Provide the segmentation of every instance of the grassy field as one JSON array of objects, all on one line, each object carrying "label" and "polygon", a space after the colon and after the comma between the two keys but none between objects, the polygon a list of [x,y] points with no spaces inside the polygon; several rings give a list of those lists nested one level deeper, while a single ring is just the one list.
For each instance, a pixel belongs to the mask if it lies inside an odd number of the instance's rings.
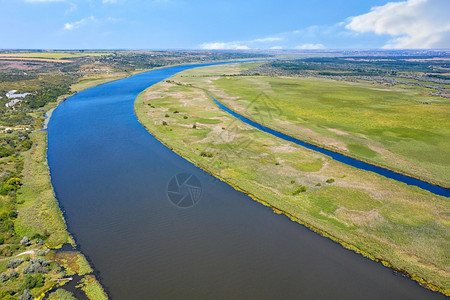
[{"label": "grassy field", "polygon": [[353,83],[317,78],[283,78],[260,76],[222,76],[207,80],[196,80],[194,84],[206,89],[219,100],[232,109],[267,126],[302,140],[407,174],[450,188],[450,136],[450,103],[448,99],[426,96],[424,90],[418,87],[387,87],[365,83]]},{"label": "grassy field", "polygon": [[199,68],[183,72],[144,91],[136,100],[135,109],[141,123],[154,135],[169,147],[198,166],[248,194],[256,200],[326,236],[357,252],[407,274],[422,284],[450,295],[450,259],[447,254],[450,240],[450,204],[447,198],[437,196],[423,190],[333,161],[327,157],[259,131],[232,117],[218,108],[203,90],[195,86],[206,84],[217,97],[222,94],[213,82],[229,80],[233,81],[235,77],[222,75],[239,73],[247,64]]},{"label": "grassy field", "polygon": [[31,237],[38,233],[42,235],[49,235],[46,241],[47,245],[52,248],[57,247],[72,241],[66,229],[65,223],[52,189],[46,158],[46,138],[47,134],[43,131],[37,131],[32,134],[33,144],[36,145],[28,151],[24,153],[24,164],[23,177],[22,181],[23,185],[19,192],[17,199],[18,207],[18,217],[15,224],[16,234],[21,237],[26,236]]},{"label": "grassy field", "polygon": [[51,51],[47,52],[26,52],[8,53],[4,53],[0,54],[0,57],[10,57],[29,58],[33,58],[54,59],[58,60],[61,59],[67,59],[80,57],[93,56],[98,56],[113,55],[113,52],[92,52],[70,51]]}]

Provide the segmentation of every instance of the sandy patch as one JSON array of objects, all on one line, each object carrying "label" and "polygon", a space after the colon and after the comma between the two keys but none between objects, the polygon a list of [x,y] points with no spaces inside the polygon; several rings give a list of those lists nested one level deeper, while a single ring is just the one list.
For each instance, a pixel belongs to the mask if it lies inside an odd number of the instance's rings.
[{"label": "sandy patch", "polygon": [[345,220],[345,222],[349,222],[358,226],[364,226],[373,227],[384,221],[384,218],[380,214],[378,209],[375,209],[368,211],[350,210],[346,208],[341,206],[335,211],[335,215],[340,219]]},{"label": "sandy patch", "polygon": [[335,133],[339,135],[349,135],[347,132],[341,131],[337,129],[332,128],[328,128],[328,130]]},{"label": "sandy patch", "polygon": [[290,144],[283,144],[283,145],[271,147],[269,148],[270,150],[271,151],[275,153],[288,153],[300,150],[298,148],[293,146]]}]

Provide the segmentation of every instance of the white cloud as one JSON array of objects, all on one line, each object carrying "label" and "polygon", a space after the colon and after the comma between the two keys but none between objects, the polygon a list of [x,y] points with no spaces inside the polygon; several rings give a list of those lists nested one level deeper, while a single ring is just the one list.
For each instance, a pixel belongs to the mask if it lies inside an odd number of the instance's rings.
[{"label": "white cloud", "polygon": [[250,48],[246,45],[244,45],[239,42],[231,42],[227,43],[221,42],[218,42],[214,43],[205,43],[201,45],[201,48],[207,50],[246,50]]},{"label": "white cloud", "polygon": [[269,49],[276,50],[284,49],[280,46],[274,46]]},{"label": "white cloud", "polygon": [[102,0],[103,5],[104,4],[111,3],[117,3],[117,0]]},{"label": "white cloud", "polygon": [[64,28],[66,30],[72,30],[76,29],[90,21],[96,21],[96,18],[93,16],[89,16],[91,17],[84,18],[78,21],[70,23],[65,23]]},{"label": "white cloud", "polygon": [[383,47],[386,48],[401,48],[405,49],[428,48],[450,48],[450,19],[447,14],[450,10],[450,0],[409,0],[400,2],[390,2],[385,5],[377,7],[373,7],[369,13],[349,18],[349,22],[346,26],[347,29],[362,33],[373,32],[379,35],[387,34],[395,37]]},{"label": "white cloud", "polygon": [[205,43],[201,45],[202,50],[203,49],[210,50],[216,49],[225,50],[243,50],[250,49],[250,48],[249,44],[274,43],[272,42],[284,40],[283,39],[285,38],[279,37],[267,37],[263,38],[260,38],[251,40],[243,41],[221,42]]},{"label": "white cloud", "polygon": [[295,49],[312,50],[321,49],[325,49],[326,47],[322,44],[301,44],[303,45],[296,46]]}]

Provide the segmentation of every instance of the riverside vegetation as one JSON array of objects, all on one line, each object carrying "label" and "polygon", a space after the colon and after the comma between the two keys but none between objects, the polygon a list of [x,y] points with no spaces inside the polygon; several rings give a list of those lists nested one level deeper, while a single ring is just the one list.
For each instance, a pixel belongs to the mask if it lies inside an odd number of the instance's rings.
[{"label": "riverside vegetation", "polygon": [[[90,299],[106,299],[107,295],[95,277],[91,267],[81,252],[74,250],[68,251],[54,250],[68,243],[76,245],[67,230],[65,222],[52,188],[46,159],[47,141],[47,132],[42,130],[46,112],[51,112],[59,102],[63,101],[74,92],[113,80],[123,78],[144,70],[169,64],[179,64],[200,61],[251,57],[252,55],[200,52],[179,53],[171,52],[131,52],[85,53],[81,51],[58,52],[14,53],[3,51],[9,60],[0,60],[0,122],[0,299],[22,299],[41,298],[50,293],[49,299],[72,298],[73,293],[63,288],[69,279],[77,280],[77,293],[83,294]],[[11,107],[4,106],[11,100],[6,97],[6,93],[11,90],[16,90],[20,93],[32,93]]]},{"label": "riverside vegetation", "polygon": [[[152,86],[138,96],[135,105],[136,113],[141,123],[156,137],[173,150],[200,167],[264,204],[319,233],[340,243],[344,246],[405,274],[427,287],[450,295],[448,250],[449,240],[449,199],[417,188],[339,163],[325,156],[260,131],[234,118],[216,106],[209,94],[233,107],[246,107],[248,115],[268,126],[277,120],[287,128],[299,128],[298,124],[291,125],[288,121],[295,118],[294,97],[299,91],[320,98],[319,92],[311,91],[311,87],[324,93],[323,85],[337,89],[337,100],[345,93],[354,93],[340,109],[339,115],[330,114],[330,108],[339,107],[328,94],[322,101],[313,99],[318,105],[315,111],[312,104],[303,104],[309,109],[301,117],[304,128],[300,133],[314,131],[308,127],[322,129],[311,135],[321,144],[332,139],[321,132],[347,132],[347,139],[335,139],[337,146],[342,146],[355,153],[373,159],[387,152],[376,152],[384,145],[375,139],[376,131],[365,133],[365,140],[378,146],[375,150],[360,145],[363,137],[355,132],[359,123],[368,119],[370,114],[361,120],[360,109],[375,116],[387,110],[400,118],[399,122],[406,122],[401,112],[395,113],[398,107],[405,109],[404,98],[417,96],[414,91],[401,87],[390,90],[380,85],[340,82],[314,78],[273,78],[249,74],[256,64],[244,63],[230,65],[206,67],[185,71],[165,81]],[[427,118],[428,111],[435,111],[429,118],[436,118],[444,103],[435,98],[425,98],[434,105],[416,105],[412,99],[416,118]],[[375,103],[366,103],[360,108],[354,102],[366,92],[375,97],[386,95],[380,107],[369,108]],[[445,135],[445,131],[429,125],[425,130],[435,134]],[[434,120],[416,122],[416,137],[421,132],[417,127],[432,124]],[[412,136],[410,148],[421,146]],[[438,148],[445,152],[438,157],[445,158],[446,149]],[[263,90],[267,96],[256,97]],[[345,121],[345,128],[339,126],[341,120]],[[399,158],[410,154],[396,153]],[[391,102],[386,98],[393,94]]]}]

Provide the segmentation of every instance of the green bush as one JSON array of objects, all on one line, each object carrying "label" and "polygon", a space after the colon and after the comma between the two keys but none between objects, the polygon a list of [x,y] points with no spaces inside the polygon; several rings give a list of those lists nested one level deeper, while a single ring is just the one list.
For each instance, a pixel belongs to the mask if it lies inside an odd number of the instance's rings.
[{"label": "green bush", "polygon": [[301,193],[306,192],[306,187],[304,186],[300,186],[299,188],[292,193],[292,195],[297,195]]},{"label": "green bush", "polygon": [[213,153],[204,151],[203,151],[199,154],[203,157],[212,157],[214,156]]},{"label": "green bush", "polygon": [[332,178],[328,179],[327,178],[326,183],[333,183],[335,180]]},{"label": "green bush", "polygon": [[41,274],[29,275],[29,274],[25,276],[24,280],[20,286],[19,290],[30,290],[36,287],[38,288],[43,286],[44,284],[44,276]]}]

